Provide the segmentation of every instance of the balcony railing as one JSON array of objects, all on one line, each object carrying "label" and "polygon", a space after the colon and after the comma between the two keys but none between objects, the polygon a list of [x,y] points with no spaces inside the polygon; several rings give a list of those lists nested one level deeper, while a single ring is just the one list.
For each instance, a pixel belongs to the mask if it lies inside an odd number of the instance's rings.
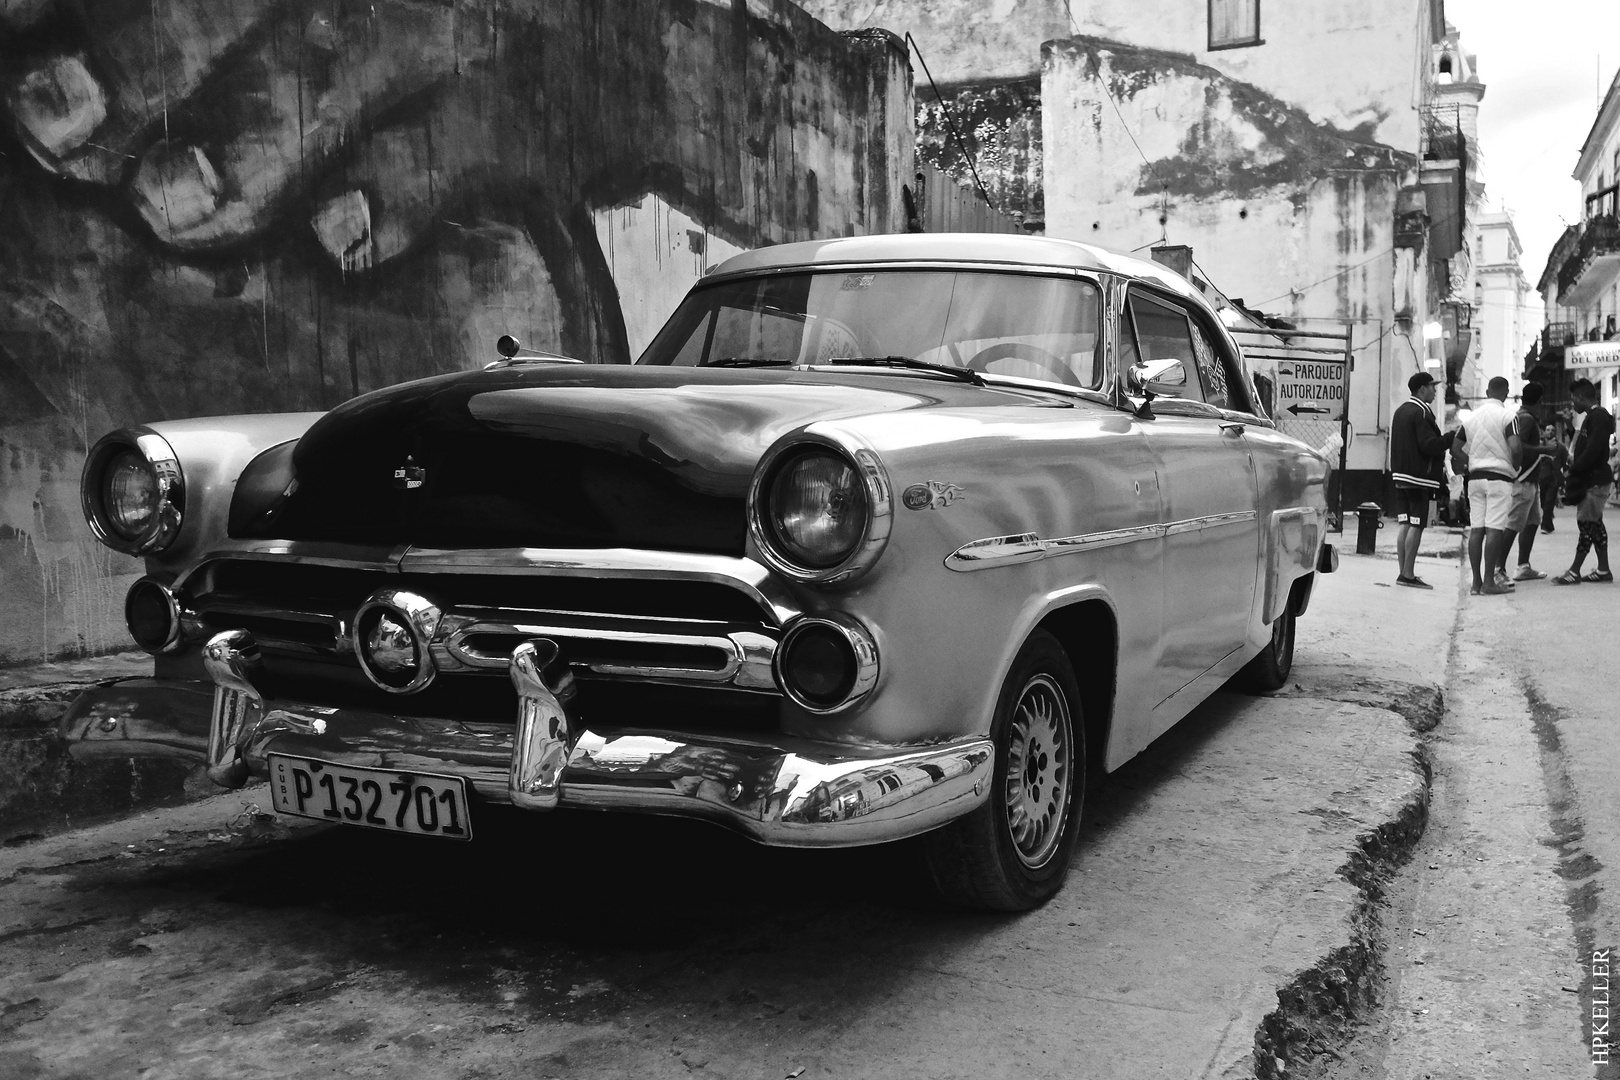
[{"label": "balcony railing", "polygon": [[1590,218],[1581,225],[1578,242],[1573,253],[1564,262],[1559,272],[1558,281],[1561,296],[1573,292],[1585,272],[1595,259],[1614,254],[1620,253],[1620,218],[1612,213]]},{"label": "balcony railing", "polygon": [[1541,353],[1544,358],[1549,350],[1556,349],[1560,350],[1575,343],[1578,334],[1574,322],[1560,322],[1550,322],[1545,325],[1541,337]]}]

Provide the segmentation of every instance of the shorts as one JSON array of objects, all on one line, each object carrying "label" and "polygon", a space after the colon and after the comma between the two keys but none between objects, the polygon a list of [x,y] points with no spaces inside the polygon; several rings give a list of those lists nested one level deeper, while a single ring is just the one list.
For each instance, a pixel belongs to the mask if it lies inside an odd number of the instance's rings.
[{"label": "shorts", "polygon": [[1515,484],[1512,480],[1497,479],[1469,478],[1468,485],[1470,504],[1470,523],[1472,529],[1508,530],[1510,526],[1510,514],[1513,501]]},{"label": "shorts", "polygon": [[1507,529],[1516,533],[1529,526],[1539,526],[1541,521],[1540,486],[1534,481],[1520,481],[1513,484]]},{"label": "shorts", "polygon": [[1422,528],[1427,526],[1429,517],[1429,505],[1433,500],[1435,492],[1427,488],[1405,485],[1397,483],[1395,487],[1394,509],[1396,521],[1401,524],[1410,525]]},{"label": "shorts", "polygon": [[1611,484],[1590,487],[1582,501],[1577,506],[1575,515],[1577,522],[1601,522],[1604,508],[1611,491]]}]

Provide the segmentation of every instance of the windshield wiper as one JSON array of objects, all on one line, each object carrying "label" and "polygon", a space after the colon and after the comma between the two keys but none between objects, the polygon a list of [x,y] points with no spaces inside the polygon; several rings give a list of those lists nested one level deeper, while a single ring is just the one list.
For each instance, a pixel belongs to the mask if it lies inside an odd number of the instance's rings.
[{"label": "windshield wiper", "polygon": [[982,386],[986,384],[977,371],[933,363],[902,355],[884,356],[834,357],[818,362],[833,365],[841,365],[900,368],[931,371],[960,381]]},{"label": "windshield wiper", "polygon": [[783,359],[761,358],[738,356],[705,360],[700,366],[741,368],[748,367],[789,366],[793,361]]}]

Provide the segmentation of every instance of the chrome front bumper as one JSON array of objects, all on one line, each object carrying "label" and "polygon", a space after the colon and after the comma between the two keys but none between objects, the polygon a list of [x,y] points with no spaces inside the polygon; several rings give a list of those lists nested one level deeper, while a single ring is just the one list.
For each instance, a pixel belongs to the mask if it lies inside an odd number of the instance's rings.
[{"label": "chrome front bumper", "polygon": [[988,797],[994,754],[989,739],[976,738],[923,747],[826,744],[783,738],[767,741],[644,729],[603,734],[581,727],[569,716],[566,665],[555,663],[546,641],[529,642],[515,651],[510,671],[520,699],[515,725],[429,719],[263,698],[254,687],[255,651],[247,634],[235,631],[210,641],[204,659],[214,683],[137,679],[89,691],[76,700],[59,727],[77,757],[154,755],[184,758],[206,765],[212,779],[229,788],[268,773],[266,755],[273,752],[346,765],[464,777],[482,800],[540,810],[561,806],[681,815],[717,821],[772,847],[838,847],[886,842],[925,832],[975,808]]}]

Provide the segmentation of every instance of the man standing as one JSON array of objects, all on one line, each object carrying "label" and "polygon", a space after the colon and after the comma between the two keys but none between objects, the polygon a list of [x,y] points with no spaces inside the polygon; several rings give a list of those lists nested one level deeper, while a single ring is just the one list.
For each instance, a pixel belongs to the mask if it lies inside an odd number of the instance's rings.
[{"label": "man standing", "polygon": [[1541,532],[1551,534],[1554,530],[1554,509],[1557,502],[1559,483],[1568,460],[1568,452],[1558,434],[1558,426],[1554,423],[1546,423],[1542,429],[1541,451],[1551,456],[1551,461],[1540,478],[1541,490]]},{"label": "man standing", "polygon": [[[1582,582],[1613,582],[1613,576],[1608,564],[1607,535],[1602,516],[1613,482],[1613,474],[1608,464],[1609,440],[1615,432],[1615,421],[1607,411],[1597,404],[1597,389],[1589,379],[1579,378],[1571,382],[1569,390],[1573,408],[1584,417],[1571,448],[1566,482],[1566,504],[1573,493],[1584,490],[1583,496],[1576,504],[1576,519],[1579,537],[1572,567],[1553,579],[1554,584],[1570,585]],[[1580,572],[1587,553],[1594,550],[1597,558],[1597,568],[1583,577]]]},{"label": "man standing", "polygon": [[1435,379],[1426,372],[1419,372],[1407,380],[1411,397],[1396,409],[1391,422],[1390,447],[1390,466],[1395,489],[1396,515],[1399,526],[1396,545],[1398,560],[1397,585],[1430,590],[1434,588],[1415,575],[1415,563],[1423,531],[1427,525],[1430,503],[1441,488],[1444,455],[1452,444],[1456,432],[1441,434],[1431,406],[1436,393]]},{"label": "man standing", "polygon": [[[1542,432],[1535,411],[1545,391],[1541,384],[1530,382],[1522,388],[1520,407],[1513,421],[1513,429],[1521,444],[1520,468],[1515,476],[1510,513],[1509,530],[1518,536],[1518,567],[1511,580],[1517,582],[1542,579],[1548,575],[1534,569],[1529,560],[1542,519],[1541,492],[1543,477],[1555,469],[1552,447],[1545,447],[1541,444]],[[1507,567],[1500,567],[1504,575]]]},{"label": "man standing", "polygon": [[1471,595],[1501,595],[1513,589],[1503,567],[1514,534],[1509,529],[1514,486],[1521,446],[1511,417],[1504,406],[1510,386],[1505,378],[1498,376],[1488,380],[1486,398],[1463,423],[1458,440],[1467,455],[1467,478],[1470,502],[1469,558],[1473,577]]}]

